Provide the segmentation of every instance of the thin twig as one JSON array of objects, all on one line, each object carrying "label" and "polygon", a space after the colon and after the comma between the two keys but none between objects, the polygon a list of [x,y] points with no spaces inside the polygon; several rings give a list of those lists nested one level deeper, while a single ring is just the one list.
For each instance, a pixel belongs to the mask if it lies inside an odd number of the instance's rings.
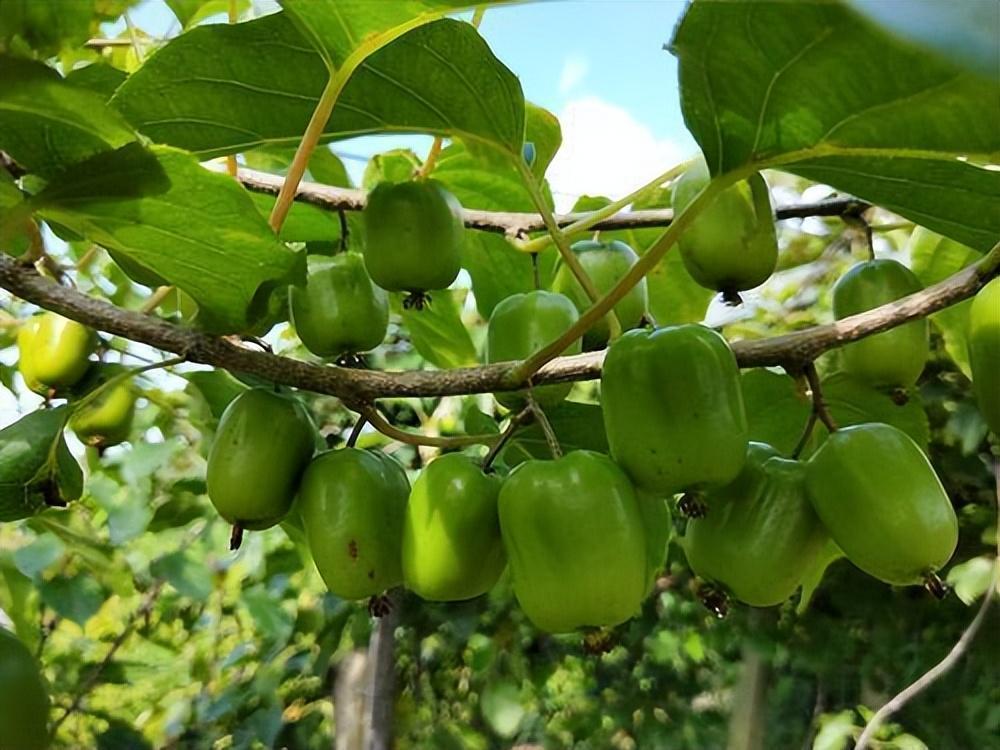
[{"label": "thin twig", "polygon": [[499,435],[495,434],[468,435],[444,437],[423,435],[402,430],[394,426],[380,414],[375,406],[367,405],[359,407],[360,414],[378,431],[396,441],[412,445],[421,445],[442,448],[455,448],[473,445],[491,445],[499,439]]},{"label": "thin twig", "polygon": [[534,417],[534,413],[530,406],[529,406],[511,417],[508,425],[505,430],[501,433],[499,438],[493,445],[485,457],[482,466],[484,471],[490,469],[494,461],[518,429],[528,424]]},{"label": "thin twig", "polygon": [[791,459],[798,459],[808,443],[812,435],[814,427],[817,422],[818,416],[816,409],[812,407],[807,422],[799,441],[791,454]]},{"label": "thin twig", "polygon": [[821,382],[813,362],[810,362],[803,367],[803,372],[808,383],[813,407],[813,411],[817,417],[831,433],[836,432],[838,427],[830,412],[823,396]]},{"label": "thin twig", "polygon": [[[865,750],[879,728],[890,716],[898,711],[913,698],[925,690],[955,666],[969,648],[976,635],[980,629],[1000,587],[1000,535],[997,537],[997,556],[989,586],[977,613],[958,641],[944,658],[914,682],[891,699],[875,713],[865,726],[855,746],[855,750]],[[1000,524],[1000,459],[994,462],[994,470],[998,511],[998,524]]]},{"label": "thin twig", "polygon": [[563,452],[557,436],[544,412],[533,396],[528,392],[527,397],[528,407],[540,425],[549,449],[554,459],[558,459],[563,456]]},{"label": "thin twig", "polygon": [[121,633],[116,637],[102,661],[95,667],[80,686],[71,703],[60,717],[53,724],[50,731],[50,736],[55,737],[58,730],[69,717],[76,712],[105,669],[109,666],[117,652],[125,643],[133,632],[136,621],[145,616],[151,611],[158,595],[164,584],[163,580],[158,580],[147,591],[140,606],[130,615]]}]

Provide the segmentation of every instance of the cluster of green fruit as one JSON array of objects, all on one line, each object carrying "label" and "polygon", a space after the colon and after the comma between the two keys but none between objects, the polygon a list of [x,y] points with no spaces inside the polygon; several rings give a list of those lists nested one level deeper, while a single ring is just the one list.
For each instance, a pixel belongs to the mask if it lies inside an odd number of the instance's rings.
[{"label": "cluster of green fruit", "polygon": [[[77,397],[89,393],[126,370],[121,365],[106,365],[90,360],[98,344],[96,334],[84,325],[51,312],[43,312],[25,321],[18,332],[19,370],[28,388],[46,397],[61,396]],[[93,398],[79,404],[75,409],[69,425],[82,442],[102,450],[125,441],[131,430],[138,393],[131,383],[126,379],[102,390]]]}]

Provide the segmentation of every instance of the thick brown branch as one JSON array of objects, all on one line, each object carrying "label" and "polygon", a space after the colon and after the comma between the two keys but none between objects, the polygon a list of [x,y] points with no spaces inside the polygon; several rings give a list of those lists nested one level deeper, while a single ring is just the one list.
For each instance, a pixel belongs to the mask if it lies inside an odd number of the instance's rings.
[{"label": "thick brown branch", "polygon": [[[457,395],[513,390],[523,385],[512,380],[517,363],[503,363],[455,370],[394,372],[352,369],[314,364],[245,348],[222,339],[119,308],[42,277],[33,269],[5,256],[0,256],[0,286],[25,300],[100,330],[187,357],[189,361],[259,376],[273,382],[340,397],[349,405],[364,404],[381,397],[416,397]],[[900,300],[837,322],[766,339],[734,342],[733,350],[741,367],[780,366],[799,368],[823,353],[844,344],[930,314],[973,296],[1000,268],[1000,246],[977,264],[961,271],[941,283]],[[548,363],[531,378],[534,385],[595,379],[600,376],[604,351],[558,358]]]},{"label": "thick brown branch", "polygon": [[[464,221],[467,228],[519,237],[546,229],[543,219],[538,213],[498,212],[464,209]],[[332,211],[359,210],[364,208],[367,193],[361,190],[334,187],[310,182],[300,182],[294,200]],[[776,208],[777,219],[803,218],[810,216],[855,216],[869,205],[848,196],[808,204],[791,204]],[[595,225],[592,230],[627,229],[668,226],[674,214],[668,209],[621,212]],[[248,190],[277,195],[283,182],[283,177],[260,171],[240,168],[237,178]],[[561,228],[588,215],[583,213],[558,214],[555,219]],[[207,167],[215,171],[224,171],[226,166],[211,164]]]}]

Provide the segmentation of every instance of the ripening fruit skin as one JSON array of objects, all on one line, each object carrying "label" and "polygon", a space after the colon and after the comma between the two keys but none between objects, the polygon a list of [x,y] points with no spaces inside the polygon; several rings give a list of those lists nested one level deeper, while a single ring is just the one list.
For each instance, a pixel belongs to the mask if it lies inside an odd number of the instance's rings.
[{"label": "ripening fruit skin", "polygon": [[[894,388],[908,388],[914,385],[923,370],[929,355],[929,331],[927,319],[916,320],[846,345],[841,350],[843,370],[874,386]],[[899,299],[923,288],[919,280],[908,268],[891,259],[876,259],[857,264],[841,277],[834,287],[832,304],[835,318],[839,320]]]},{"label": "ripening fruit skin", "polygon": [[448,288],[460,271],[464,226],[461,206],[454,196],[433,180],[398,184],[381,183],[370,192],[363,215],[366,238],[364,261],[371,278],[379,287],[391,291],[423,292]]},{"label": "ripening fruit skin", "polygon": [[314,263],[310,258],[310,271],[305,288],[290,286],[289,299],[292,322],[299,338],[308,350],[321,357],[336,357],[344,354],[370,351],[381,344],[386,334],[389,320],[388,294],[372,282],[365,270],[363,258],[357,253],[343,253]]},{"label": "ripening fruit skin", "polygon": [[807,463],[807,490],[814,509],[835,542],[857,567],[888,584],[904,585],[921,583],[925,577],[947,563],[956,548],[958,533],[957,520],[951,503],[929,461],[917,445],[903,432],[887,424],[869,423],[840,429],[829,437]]},{"label": "ripening fruit skin", "polygon": [[302,480],[297,505],[316,567],[330,591],[342,599],[355,600],[377,595],[403,582],[401,553],[404,521],[410,488],[402,465],[380,452],[346,448],[321,454],[309,466]]},{"label": "ripening fruit skin", "polygon": [[[572,250],[599,293],[603,295],[610,291],[637,261],[639,257],[630,246],[620,241],[607,242],[587,240],[573,243]],[[646,314],[648,306],[647,282],[644,278],[613,308],[623,331],[638,327]],[[593,304],[567,265],[561,263],[552,282],[552,290],[570,298],[581,314]],[[585,333],[583,339],[583,348],[589,351],[603,348],[609,340],[610,329],[606,318],[602,318]]]},{"label": "ripening fruit skin", "polygon": [[50,700],[38,665],[26,646],[11,633],[0,627],[0,750],[43,750],[49,747],[48,720]]},{"label": "ripening fruit skin", "polygon": [[529,460],[514,468],[501,488],[499,500],[500,526],[511,569],[514,592],[523,611],[538,629],[554,633],[567,632],[583,627],[613,626],[636,614],[647,590],[647,549],[641,514],[634,489],[626,476],[609,457],[591,451],[575,451],[556,461]]},{"label": "ripening fruit skin", "polygon": [[[773,216],[768,188],[760,174],[755,173],[749,179],[726,188],[701,212],[681,235],[678,243],[684,265],[695,281],[704,287],[722,292],[728,301],[739,301],[736,292],[753,288],[765,282],[775,270],[778,254]],[[705,159],[700,159],[677,181],[672,194],[672,206],[675,213],[683,211],[709,182],[711,178]]]},{"label": "ripening fruit skin", "polygon": [[96,348],[97,338],[93,331],[80,323],[46,311],[25,323],[18,335],[19,357],[19,366],[25,380],[33,390],[60,389],[72,386],[81,379],[91,364],[89,358]]},{"label": "ripening fruit skin", "polygon": [[[487,329],[486,362],[493,363],[520,360],[527,358],[565,333],[580,318],[576,307],[566,295],[545,291],[534,291],[511,295],[498,304],[491,314]],[[532,389],[532,395],[542,407],[552,407],[564,400],[573,384],[557,384]],[[524,391],[495,394],[497,401],[511,410],[521,408],[525,404]],[[566,355],[582,351],[578,340],[565,350]]]},{"label": "ripening fruit skin", "polygon": [[727,484],[737,476],[744,465],[749,439],[737,362],[724,337],[709,328],[694,324],[655,329],[630,331],[612,344],[605,359],[602,380],[602,400],[605,425],[612,456],[637,486],[653,494],[665,496],[684,491],[698,491]]},{"label": "ripening fruit skin", "polygon": [[288,512],[294,500],[299,480],[314,450],[314,426],[299,401],[264,388],[253,388],[242,393],[231,402],[223,413],[208,457],[207,474],[208,495],[220,515],[232,524],[248,530],[261,530],[277,525]]},{"label": "ripening fruit skin", "polygon": [[773,606],[787,600],[797,589],[828,537],[809,501],[806,491],[806,466],[802,462],[782,458],[772,446],[760,443],[750,443],[745,468],[732,483],[706,495],[705,502],[708,509],[705,517],[690,519],[683,546],[690,566],[702,578],[723,584],[736,599],[755,607]]},{"label": "ripening fruit skin", "polygon": [[110,388],[99,395],[92,401],[75,411],[69,423],[77,437],[85,444],[100,448],[105,448],[120,444],[129,438],[133,422],[137,395],[133,385],[126,381]]},{"label": "ripening fruit skin", "polygon": [[1000,276],[989,282],[975,297],[970,310],[968,338],[968,348],[974,388],[981,413],[994,434],[1000,436]]},{"label": "ripening fruit skin", "polygon": [[469,457],[459,453],[450,453],[435,459],[422,472],[413,485],[407,506],[402,545],[402,568],[405,585],[423,599],[433,601],[461,601],[486,593],[497,582],[506,564],[506,557],[500,535],[497,501],[502,481],[497,474],[487,474]]}]

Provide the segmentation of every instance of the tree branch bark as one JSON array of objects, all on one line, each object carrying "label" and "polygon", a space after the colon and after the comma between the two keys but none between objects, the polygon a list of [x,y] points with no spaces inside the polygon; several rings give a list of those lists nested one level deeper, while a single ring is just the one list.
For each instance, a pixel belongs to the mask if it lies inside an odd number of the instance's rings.
[{"label": "tree branch bark", "polygon": [[[518,363],[514,362],[448,370],[395,372],[353,369],[310,363],[245,348],[229,341],[124,309],[53,282],[8,256],[0,256],[0,286],[25,300],[106,333],[116,335],[185,357],[190,362],[256,375],[268,381],[341,398],[348,406],[356,409],[378,398],[444,396],[516,390],[525,385],[512,379]],[[799,368],[828,350],[930,314],[971,297],[1000,270],[1000,244],[980,261],[938,284],[890,304],[832,323],[770,338],[732,343],[732,348],[741,367],[779,366]],[[533,385],[599,379],[604,351],[553,359],[531,377]]]},{"label": "tree branch bark", "polygon": [[[502,212],[463,209],[463,218],[467,228],[506,235],[511,238],[518,238],[547,229],[543,219],[538,213]],[[300,182],[293,200],[331,211],[359,211],[365,207],[366,193],[362,190],[336,187],[310,182]],[[811,216],[853,216],[870,206],[866,203],[850,197],[830,199],[815,203],[785,205],[777,208],[775,214],[777,219],[803,218]],[[668,226],[674,214],[670,209],[623,211],[593,226],[589,231]],[[250,191],[274,195],[279,193],[284,177],[256,170],[240,168],[237,175],[239,182]],[[565,227],[586,216],[586,212],[555,215],[558,227]],[[205,164],[206,168],[224,173],[225,165]]]}]

